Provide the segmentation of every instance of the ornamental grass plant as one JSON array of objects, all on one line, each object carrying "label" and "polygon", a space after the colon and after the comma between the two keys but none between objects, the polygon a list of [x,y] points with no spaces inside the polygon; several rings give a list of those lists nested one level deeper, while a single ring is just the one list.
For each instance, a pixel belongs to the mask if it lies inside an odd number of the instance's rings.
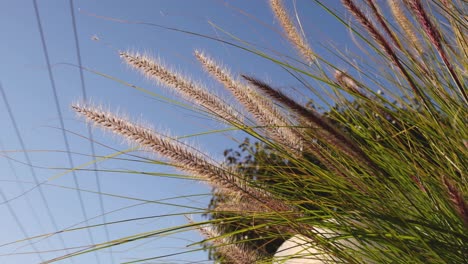
[{"label": "ornamental grass plant", "polygon": [[[270,0],[269,4],[286,39],[297,53],[297,59],[283,60],[247,45],[234,44],[239,48],[277,64],[298,80],[297,88],[321,94],[321,86],[331,91],[320,95],[331,103],[322,110],[312,104],[305,104],[294,95],[257,76],[233,71],[221,63],[222,59],[210,57],[209,50],[195,50],[194,55],[208,75],[224,86],[239,103],[234,105],[215,95],[204,85],[173,71],[159,60],[135,52],[121,51],[120,58],[138,74],[166,87],[190,102],[197,110],[230,128],[243,131],[249,139],[238,150],[225,151],[225,162],[214,161],[210,156],[185,143],[87,103],[72,105],[73,109],[92,124],[121,136],[131,144],[164,157],[173,166],[213,188],[213,200],[206,210],[207,220],[202,222],[187,221],[187,225],[170,230],[138,235],[126,240],[110,241],[89,251],[181,230],[197,229],[206,237],[202,241],[215,261],[221,263],[290,263],[298,254],[304,263],[468,263],[468,211],[467,198],[468,98],[466,90],[468,55],[466,2],[455,0],[391,0],[385,1],[363,0],[341,0],[347,14],[336,13],[328,7],[328,1],[312,1],[338,19],[368,56],[356,61],[339,51],[333,52],[349,66],[344,69],[323,58],[307,41],[312,37],[281,0]],[[303,238],[303,252],[273,258],[281,243],[294,236]],[[320,82],[320,88],[309,85],[308,78]],[[380,66],[372,69],[366,66],[371,60]]]}]

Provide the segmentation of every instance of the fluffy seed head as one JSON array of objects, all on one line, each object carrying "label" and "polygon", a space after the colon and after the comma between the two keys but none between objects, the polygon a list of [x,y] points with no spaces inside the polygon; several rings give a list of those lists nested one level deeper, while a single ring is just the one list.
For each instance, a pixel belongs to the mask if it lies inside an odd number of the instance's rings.
[{"label": "fluffy seed head", "polygon": [[296,27],[292,21],[281,0],[270,0],[270,5],[276,17],[280,23],[287,37],[290,42],[304,59],[310,64],[315,60],[314,54],[307,41],[299,31]]},{"label": "fluffy seed head", "polygon": [[387,0],[388,4],[393,15],[393,16],[400,27],[403,31],[406,37],[418,52],[422,52],[423,48],[419,39],[414,29],[413,25],[408,18],[405,13],[404,9],[402,5],[401,0]]},{"label": "fluffy seed head", "polygon": [[222,66],[218,63],[202,52],[196,50],[195,55],[203,66],[205,70],[228,89],[235,97],[252,115],[257,121],[259,125],[265,126],[265,128],[268,134],[276,138],[280,142],[284,142],[287,147],[291,149],[298,150],[302,144],[301,139],[295,131],[290,126],[281,112],[268,100],[262,97],[252,89],[234,78],[228,69]]},{"label": "fluffy seed head", "polygon": [[215,227],[211,226],[196,226],[196,228],[205,238],[210,239],[210,241],[216,248],[218,253],[222,254],[228,261],[228,263],[239,264],[256,263],[258,258],[257,254],[253,251],[246,248],[241,245],[235,243],[225,236],[223,236],[217,231]]},{"label": "fluffy seed head", "polygon": [[337,83],[343,88],[353,93],[355,93],[365,96],[361,90],[359,88],[356,82],[347,74],[341,71],[337,70],[336,70],[334,74],[334,77]]},{"label": "fluffy seed head", "polygon": [[463,221],[466,227],[468,227],[468,205],[464,198],[462,193],[459,189],[452,181],[445,177],[444,176],[443,181],[443,182],[445,186],[448,193],[448,196],[454,207],[456,211],[459,216]]},{"label": "fluffy seed head", "polygon": [[100,126],[126,138],[130,142],[135,143],[173,161],[178,168],[186,172],[193,174],[211,185],[220,189],[227,193],[239,195],[247,195],[264,196],[261,192],[248,186],[236,175],[210,162],[199,152],[194,152],[191,148],[184,144],[157,133],[151,130],[132,123],[124,119],[107,112],[91,107],[76,104],[71,107],[78,113],[97,126]]},{"label": "fluffy seed head", "polygon": [[120,57],[130,66],[143,74],[148,78],[156,81],[164,85],[173,89],[188,101],[191,101],[205,108],[215,115],[230,123],[238,123],[243,121],[239,119],[239,114],[228,104],[210,92],[204,87],[168,69],[160,62],[148,56],[141,55],[137,53],[121,52]]}]

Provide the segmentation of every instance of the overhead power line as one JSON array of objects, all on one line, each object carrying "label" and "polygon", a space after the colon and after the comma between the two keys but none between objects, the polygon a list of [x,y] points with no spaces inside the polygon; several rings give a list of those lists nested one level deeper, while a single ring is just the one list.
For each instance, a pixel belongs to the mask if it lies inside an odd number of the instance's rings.
[{"label": "overhead power line", "polygon": [[[10,203],[5,201],[8,201],[6,194],[3,191],[1,187],[0,190],[0,198],[7,203],[6,204],[8,210],[10,214],[13,218],[16,224],[19,228],[25,240],[26,239],[30,237],[22,222],[17,215],[14,209]],[[28,239],[28,243],[36,254],[41,262],[45,261],[44,260],[40,253],[38,251],[37,247]],[[10,168],[11,171],[14,175],[17,180],[18,178],[16,172],[12,163],[10,159],[6,159]],[[28,208],[34,212],[33,217],[38,220],[40,219],[38,218],[37,214],[33,208],[29,199],[28,198],[27,203],[30,208]],[[0,141],[0,150],[4,150],[3,144]],[[4,94],[3,91],[2,85],[0,82],[0,89],[2,89],[2,95]],[[43,233],[43,229],[41,224],[41,230]],[[5,96],[3,100],[6,100]]]},{"label": "overhead power line", "polygon": [[[32,175],[34,182],[39,192],[41,200],[44,205],[46,209],[46,212],[50,220],[55,231],[59,230],[48,203],[43,191],[42,187],[39,181],[26,148],[23,138],[21,134],[14,115],[5,93],[3,86],[0,83],[0,91],[5,103],[6,108],[17,137],[20,144],[21,150],[23,153],[27,164],[30,170],[30,174]],[[60,234],[59,239],[61,242],[63,247],[65,248],[65,244],[62,236]]]},{"label": "overhead power line", "polygon": [[[52,91],[61,129],[65,146],[67,153],[68,161],[71,168],[75,167],[71,153],[70,148],[69,142],[65,131],[65,127],[64,122],[57,91],[51,67],[50,59],[47,46],[47,42],[45,40],[45,35],[43,31],[40,15],[38,7],[36,0],[33,0],[33,4],[38,28],[43,51],[47,67],[49,80],[51,85]],[[80,190],[78,180],[75,172],[73,169],[72,174],[74,183],[79,201],[82,214],[86,222],[88,218]],[[87,229],[89,238],[92,244],[95,244],[94,239],[91,233],[90,229]],[[59,230],[54,218],[51,215],[51,219],[55,229]],[[66,248],[65,243],[61,235],[59,237],[65,249]],[[101,263],[96,253],[94,253],[96,259],[98,263]],[[69,260],[73,262],[73,258]]]},{"label": "overhead power line", "polygon": [[[74,37],[76,52],[80,77],[81,89],[83,100],[87,101],[87,94],[83,71],[82,62],[81,51],[79,43],[78,33],[74,9],[74,0],[69,1],[70,6],[70,10],[72,22]],[[96,162],[93,162],[93,168],[95,173],[95,177],[97,189],[99,200],[100,211],[103,216],[103,224],[107,223],[103,198],[101,194],[102,192],[101,186],[102,186],[100,179]],[[94,138],[91,127],[88,125],[88,136],[90,143],[91,153],[92,157],[96,157],[96,154],[94,142]],[[103,225],[107,242],[110,241],[110,237],[109,232],[107,225]],[[109,249],[110,253],[111,262],[114,263],[112,249]]]}]

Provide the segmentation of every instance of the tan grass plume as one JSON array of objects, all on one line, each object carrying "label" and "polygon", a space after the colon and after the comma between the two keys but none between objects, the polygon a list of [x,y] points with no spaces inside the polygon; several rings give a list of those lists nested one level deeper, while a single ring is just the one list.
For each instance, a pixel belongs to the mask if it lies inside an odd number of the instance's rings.
[{"label": "tan grass plume", "polygon": [[265,196],[262,191],[247,186],[244,181],[234,174],[210,162],[199,152],[195,152],[187,145],[143,127],[132,123],[111,113],[93,107],[76,104],[72,106],[73,110],[94,124],[122,136],[130,142],[136,144],[173,161],[177,167],[183,171],[193,174],[213,186],[222,190],[227,193],[231,193],[237,195],[252,195],[260,197]]},{"label": "tan grass plume", "polygon": [[273,212],[277,212],[292,211],[291,207],[273,196],[265,190],[250,186],[246,180],[234,171],[219,166],[207,160],[207,156],[183,143],[157,133],[147,128],[132,123],[111,113],[89,106],[75,104],[71,106],[75,112],[94,124],[122,136],[129,141],[171,160],[177,168],[194,176],[216,188],[227,195],[245,197],[248,199],[252,199],[268,208]]},{"label": "tan grass plume", "polygon": [[282,0],[270,0],[270,5],[277,19],[280,23],[288,39],[302,57],[310,64],[315,60],[315,55],[307,41],[300,32],[295,25],[291,19],[288,13],[283,4]]},{"label": "tan grass plume", "polygon": [[405,37],[409,40],[412,45],[417,51],[421,53],[423,51],[423,47],[417,35],[413,25],[405,13],[401,0],[386,0],[389,6],[393,16],[401,29],[402,29]]},{"label": "tan grass plume", "polygon": [[343,88],[349,92],[355,93],[360,95],[364,97],[367,97],[364,92],[360,89],[355,80],[351,78],[348,74],[342,71],[338,70],[336,70],[334,74],[334,77],[337,83]]},{"label": "tan grass plume", "polygon": [[[201,51],[196,50],[194,54],[197,59],[201,64],[205,70],[207,72],[223,85],[226,89],[230,91],[236,98],[254,117],[258,118],[263,119],[264,110],[270,110],[271,112],[275,111],[272,106],[269,102],[263,99],[258,97],[252,89],[234,78],[229,70],[225,67],[219,63],[215,61],[209,56],[205,53]],[[280,117],[282,115],[278,113]]]},{"label": "tan grass plume", "polygon": [[462,220],[466,228],[467,226],[468,228],[468,205],[464,198],[462,193],[453,182],[446,177],[443,177],[443,184],[445,185],[448,195],[448,197],[450,201],[455,209],[457,213]]},{"label": "tan grass plume", "polygon": [[200,84],[198,84],[170,70],[159,61],[147,56],[136,53],[124,52],[120,52],[120,57],[130,66],[140,72],[148,78],[156,81],[164,85],[173,89],[187,100],[195,103],[209,110],[213,114],[228,122],[237,124],[242,122],[241,116],[227,103],[222,100],[217,96],[211,93],[204,87]]},{"label": "tan grass plume", "polygon": [[228,69],[215,61],[203,52],[199,51],[195,51],[195,55],[206,71],[228,89],[235,97],[252,115],[260,125],[265,126],[266,131],[272,136],[280,142],[284,143],[288,148],[296,150],[300,148],[302,140],[299,134],[294,130],[280,111],[268,100],[262,97],[252,89],[234,78]]},{"label": "tan grass plume", "polygon": [[[246,264],[257,263],[255,262],[260,259],[257,253],[244,247],[240,244],[233,241],[228,237],[224,236],[218,232],[214,226],[208,226],[194,225],[194,226],[207,240],[208,238],[210,243],[216,248],[216,252],[220,254],[225,258],[225,263],[240,264]],[[189,221],[191,224],[195,224],[190,218]]]},{"label": "tan grass plume", "polygon": [[389,28],[388,24],[384,18],[381,11],[377,5],[376,6],[375,0],[366,0],[367,4],[370,8],[371,12],[377,20],[378,23],[391,40],[393,44],[399,48],[399,49],[403,49],[399,42],[393,31]]},{"label": "tan grass plume", "polygon": [[[380,170],[369,158],[357,144],[356,144],[337,128],[331,124],[316,112],[303,106],[281,92],[271,87],[267,84],[250,76],[241,75],[253,85],[258,88],[268,96],[285,106],[302,118],[306,124],[312,127],[316,127],[313,132],[318,139],[331,145],[337,148],[344,153],[360,161],[364,164],[380,172]],[[315,144],[308,144],[308,149],[313,154],[327,167],[331,170],[345,177],[344,170],[340,169],[341,164],[337,164],[333,160],[329,160],[319,145]],[[352,184],[356,186],[353,182]]]},{"label": "tan grass plume", "polygon": [[432,44],[436,49],[439,55],[442,59],[447,69],[456,85],[459,92],[466,104],[468,105],[468,95],[466,91],[465,87],[460,80],[444,47],[444,40],[442,35],[438,28],[435,25],[426,11],[421,1],[419,0],[405,0],[413,13],[417,16],[416,17]]}]

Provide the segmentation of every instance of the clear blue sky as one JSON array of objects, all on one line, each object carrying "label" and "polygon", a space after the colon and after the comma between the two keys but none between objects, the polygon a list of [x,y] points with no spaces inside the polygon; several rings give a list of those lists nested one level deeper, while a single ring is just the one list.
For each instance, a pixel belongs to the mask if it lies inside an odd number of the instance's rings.
[{"label": "clear blue sky", "polygon": [[[147,204],[111,212],[140,202],[81,191],[82,205],[79,200],[74,177],[81,189],[150,200],[156,200],[193,194],[207,195],[174,200],[178,204],[202,208],[208,204],[210,189],[201,183],[170,178],[100,171],[97,175],[92,170],[66,174],[51,181],[47,180],[63,171],[49,168],[70,166],[66,150],[58,113],[32,0],[10,1],[0,1],[0,31],[2,35],[0,43],[0,80],[33,168],[29,167],[2,95],[0,99],[0,152],[0,263],[35,263],[65,254],[64,247],[73,248],[106,241],[108,233],[110,240],[138,233],[155,230],[187,223],[183,217],[169,217],[149,219],[99,227],[56,235],[45,239],[36,239],[33,246],[25,242],[11,243],[25,238],[64,229],[76,224],[84,227],[84,213],[89,218],[88,225],[101,224],[101,198],[105,209],[107,222],[150,216],[186,212],[191,210],[155,204]],[[70,10],[70,2],[62,0],[38,0],[37,4],[60,108],[65,128],[88,138],[87,124],[77,118],[69,108],[70,104],[83,98],[73,27],[71,12],[75,14],[77,34],[83,66],[145,88],[165,96],[172,96],[167,90],[143,79],[140,75],[122,64],[116,50],[145,51],[160,57],[168,64],[202,82],[215,92],[223,96],[222,88],[203,74],[192,55],[193,49],[202,49],[231,67],[234,72],[251,74],[270,81],[284,88],[299,87],[298,83],[277,66],[256,56],[221,43],[182,33],[144,25],[126,24],[95,17],[89,14],[154,23],[222,38],[229,38],[226,34],[210,25],[209,21],[240,38],[265,48],[280,51],[286,55],[297,56],[281,35],[266,0],[207,0],[199,1],[179,0],[101,1],[87,0],[75,1],[74,10]],[[226,127],[203,119],[193,113],[174,106],[107,78],[84,71],[84,87],[90,100],[138,119],[145,120],[157,129],[179,136],[189,135]],[[167,237],[159,237],[112,248],[112,254],[107,250],[75,257],[73,263],[114,263],[190,250],[186,245],[202,239],[196,232],[189,232]],[[310,43],[320,52],[320,43],[326,44],[331,40],[344,50],[353,45],[341,38],[347,34],[332,17],[310,1],[297,1],[297,8]],[[237,145],[229,136],[242,140],[246,135],[236,133],[191,137],[189,141],[222,161],[222,150]],[[162,166],[117,160],[110,160],[96,164],[100,170],[134,170],[163,173],[175,173],[172,169]],[[93,160],[89,140],[67,132],[73,164],[78,166]],[[120,138],[94,128],[93,132],[96,141],[121,150],[129,148]],[[206,253],[202,251],[158,260],[151,263],[185,262],[206,260]],[[34,185],[34,174],[38,181],[73,188],[67,189],[45,184],[28,192]],[[96,155],[108,155],[116,152],[96,144]],[[158,158],[144,153],[136,153],[146,157]],[[97,36],[100,41],[93,41],[91,36]],[[98,189],[96,175],[100,184]]]}]

